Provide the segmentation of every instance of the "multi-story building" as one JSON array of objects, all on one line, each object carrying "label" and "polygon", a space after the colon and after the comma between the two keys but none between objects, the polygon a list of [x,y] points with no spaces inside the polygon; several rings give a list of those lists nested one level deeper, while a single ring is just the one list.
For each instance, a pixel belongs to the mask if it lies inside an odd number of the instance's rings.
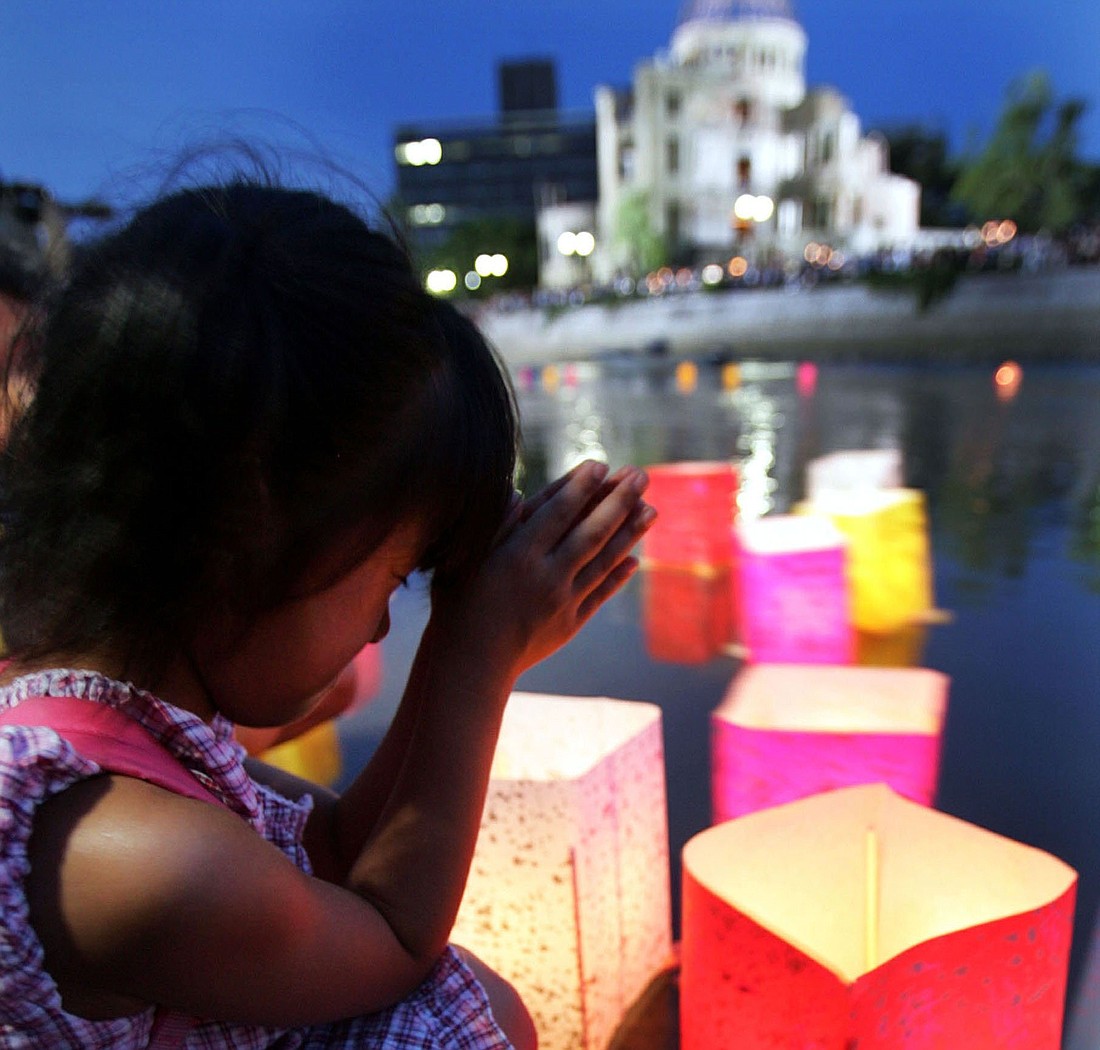
[{"label": "multi-story building", "polygon": [[885,139],[878,135],[863,136],[859,120],[839,93],[830,88],[806,89],[804,66],[807,37],[788,0],[686,0],[668,50],[637,67],[632,88],[622,92],[603,85],[596,90],[599,249],[592,263],[602,277],[637,266],[619,228],[624,207],[644,210],[653,234],[661,238],[673,260],[718,261],[733,252],[757,259],[773,253],[800,257],[808,243],[817,242],[861,253],[910,241],[918,230],[920,187],[913,181],[889,173]]},{"label": "multi-story building", "polygon": [[597,193],[595,120],[592,114],[559,111],[553,64],[547,59],[502,63],[499,69],[499,115],[495,118],[404,124],[394,134],[398,197],[405,210],[414,243],[428,248],[442,243],[453,229],[469,221],[487,218],[516,218],[534,229],[537,210],[545,202],[594,201]]}]

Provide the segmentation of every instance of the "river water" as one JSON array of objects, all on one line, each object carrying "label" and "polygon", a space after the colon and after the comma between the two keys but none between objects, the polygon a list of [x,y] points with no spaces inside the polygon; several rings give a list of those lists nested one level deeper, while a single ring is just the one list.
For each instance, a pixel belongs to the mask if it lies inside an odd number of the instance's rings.
[{"label": "river water", "polygon": [[[945,672],[952,679],[936,808],[1055,854],[1080,872],[1070,997],[1084,972],[1100,895],[1100,366],[1026,365],[1015,397],[998,398],[991,366],[823,364],[800,384],[794,364],[742,364],[737,372],[709,363],[677,371],[670,362],[625,358],[517,372],[516,383],[525,436],[524,483],[529,492],[589,454],[616,464],[731,458],[742,465],[742,501],[750,513],[785,510],[802,495],[806,463],[836,450],[894,448],[902,451],[905,483],[927,494],[937,606],[946,621],[905,639],[912,661]],[[679,891],[678,849],[709,822],[708,719],[740,665],[727,653],[656,660],[647,644],[644,570],[596,616],[571,645],[528,673],[519,684],[528,690],[649,700],[663,708],[674,894]],[[393,710],[428,606],[425,593],[415,588],[394,598],[392,635],[384,642],[384,681],[378,700],[341,727],[349,769],[369,753]]]}]

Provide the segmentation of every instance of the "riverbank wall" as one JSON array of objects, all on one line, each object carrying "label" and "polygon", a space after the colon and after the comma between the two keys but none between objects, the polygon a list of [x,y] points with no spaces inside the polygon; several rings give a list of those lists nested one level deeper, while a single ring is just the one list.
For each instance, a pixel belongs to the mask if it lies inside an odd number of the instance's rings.
[{"label": "riverbank wall", "polygon": [[748,289],[696,292],[567,307],[558,311],[534,308],[505,312],[486,311],[477,321],[511,367],[624,353],[662,353],[672,357],[699,357],[826,360],[840,359],[953,361],[957,359],[1100,360],[1100,267],[1082,267],[1043,273],[977,274],[963,276],[947,296],[921,311],[912,292],[875,290],[863,284],[824,285],[812,288]]}]

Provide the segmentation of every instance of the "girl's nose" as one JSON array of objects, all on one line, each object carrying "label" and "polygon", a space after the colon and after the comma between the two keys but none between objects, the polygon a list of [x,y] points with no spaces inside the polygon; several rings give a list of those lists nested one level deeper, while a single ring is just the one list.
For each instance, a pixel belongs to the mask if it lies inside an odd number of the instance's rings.
[{"label": "girl's nose", "polygon": [[387,608],[379,622],[375,635],[370,639],[371,643],[377,643],[382,641],[389,632],[391,624],[390,614]]}]

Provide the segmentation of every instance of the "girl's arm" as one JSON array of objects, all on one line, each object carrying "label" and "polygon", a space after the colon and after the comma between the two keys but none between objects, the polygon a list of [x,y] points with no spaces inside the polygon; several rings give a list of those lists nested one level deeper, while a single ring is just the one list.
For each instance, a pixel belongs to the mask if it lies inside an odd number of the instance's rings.
[{"label": "girl's arm", "polygon": [[[342,883],[388,802],[406,757],[431,676],[432,651],[439,620],[434,617],[423,634],[400,705],[387,731],[368,764],[345,793],[341,809],[354,815],[353,819],[345,820],[340,841],[335,822],[335,800],[331,793],[252,760],[249,767],[254,777],[292,797],[308,792],[314,796],[315,807],[305,842],[317,875]],[[526,522],[580,471],[596,469],[594,464],[581,464],[531,498],[517,504],[503,531],[507,533],[518,524]],[[634,545],[653,515],[642,521],[644,505],[639,503],[635,510],[636,517],[626,523],[617,541]],[[631,468],[622,468],[603,483],[599,494],[607,495],[631,474]]]},{"label": "girl's arm", "polygon": [[636,565],[628,553],[649,521],[641,498],[645,476],[629,472],[601,496],[602,475],[587,465],[509,532],[468,587],[434,593],[431,619],[401,723],[383,760],[397,771],[380,810],[375,800],[379,765],[339,799],[324,803],[329,870],[347,869],[343,886],[307,876],[233,814],[125,777],[98,777],[79,782],[41,805],[36,816],[27,884],[32,918],[65,1001],[89,1016],[118,1016],[154,1002],[201,1017],[275,1025],[305,1024],[372,1012],[407,995],[429,972],[447,940],[463,890],[478,830],[495,742],[506,700],[519,673],[563,644],[624,581]]},{"label": "girl's arm", "polygon": [[337,870],[348,870],[347,885],[376,904],[412,951],[436,952],[445,944],[459,904],[480,823],[491,763],[505,704],[519,674],[561,646],[629,576],[636,564],[628,555],[653,516],[640,501],[647,480],[641,471],[623,471],[605,486],[606,468],[589,462],[523,510],[472,584],[458,592],[435,591],[432,612],[399,714],[376,759],[336,803],[331,832]]}]

